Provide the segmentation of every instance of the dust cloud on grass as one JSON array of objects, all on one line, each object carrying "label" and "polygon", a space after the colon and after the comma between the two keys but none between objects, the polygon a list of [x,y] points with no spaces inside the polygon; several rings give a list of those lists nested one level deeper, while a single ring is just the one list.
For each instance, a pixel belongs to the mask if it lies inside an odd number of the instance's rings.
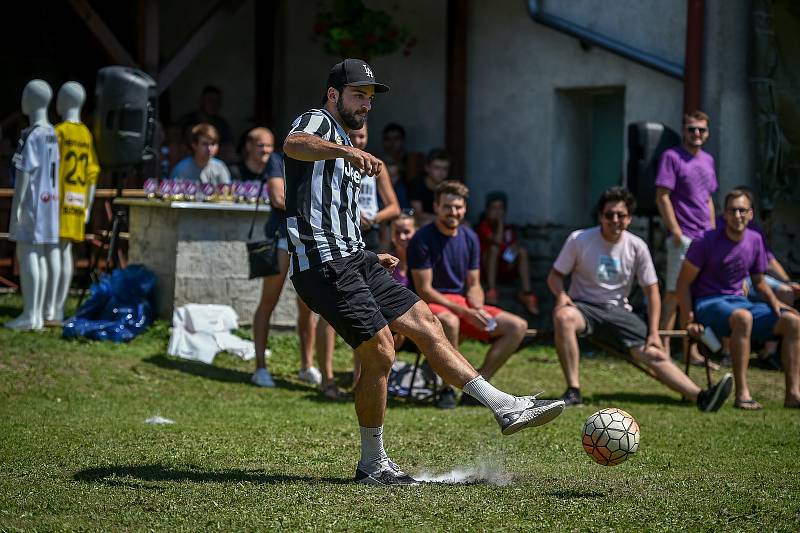
[{"label": "dust cloud on grass", "polygon": [[500,486],[506,486],[510,484],[514,481],[514,477],[504,469],[498,461],[490,461],[484,461],[472,466],[460,466],[444,473],[436,474],[429,471],[425,471],[413,476],[417,480],[427,483],[458,484],[484,484]]}]

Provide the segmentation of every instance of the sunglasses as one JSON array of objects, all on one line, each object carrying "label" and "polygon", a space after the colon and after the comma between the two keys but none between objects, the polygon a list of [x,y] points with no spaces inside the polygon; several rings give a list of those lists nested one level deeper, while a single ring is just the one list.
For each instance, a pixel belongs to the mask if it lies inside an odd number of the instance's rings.
[{"label": "sunglasses", "polygon": [[412,208],[403,208],[400,213],[401,214],[399,215],[412,217],[415,216],[415,210]]},{"label": "sunglasses", "polygon": [[691,133],[700,133],[702,134],[707,132],[708,130],[707,128],[694,126],[686,126],[686,130]]},{"label": "sunglasses", "polygon": [[629,214],[620,212],[612,211],[608,211],[602,213],[603,218],[610,221],[615,220],[613,219],[618,218],[621,220],[627,219],[629,216]]},{"label": "sunglasses", "polygon": [[752,208],[727,208],[726,211],[732,215],[735,216],[742,216],[742,217],[746,215],[750,212]]}]

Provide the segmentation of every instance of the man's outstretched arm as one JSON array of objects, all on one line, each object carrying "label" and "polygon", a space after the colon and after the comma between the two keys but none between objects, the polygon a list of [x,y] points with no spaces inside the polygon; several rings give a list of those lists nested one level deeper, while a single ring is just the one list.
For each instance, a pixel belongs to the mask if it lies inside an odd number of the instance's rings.
[{"label": "man's outstretched arm", "polygon": [[380,171],[382,164],[380,160],[368,153],[351,146],[340,145],[323,139],[315,135],[304,133],[294,133],[287,136],[284,145],[284,151],[287,156],[300,161],[309,161],[328,160],[342,158],[370,176],[377,175]]}]

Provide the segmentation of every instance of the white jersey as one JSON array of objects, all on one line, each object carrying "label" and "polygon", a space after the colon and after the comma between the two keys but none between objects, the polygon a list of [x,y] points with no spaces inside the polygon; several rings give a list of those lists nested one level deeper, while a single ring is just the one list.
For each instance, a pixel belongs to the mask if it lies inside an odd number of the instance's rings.
[{"label": "white jersey", "polygon": [[379,210],[376,184],[377,185],[375,176],[362,175],[358,199],[358,205],[361,213],[369,220],[373,220]]},{"label": "white jersey", "polygon": [[[60,160],[58,142],[54,128],[50,126],[35,125],[23,131],[12,161],[12,166],[17,177],[15,181],[15,192],[12,203],[12,214],[8,240],[37,244],[57,244],[59,240],[59,193],[58,189]],[[25,191],[20,190],[19,175],[26,172],[30,177]],[[16,223],[14,214],[18,210],[19,198],[25,192],[19,222]]]}]

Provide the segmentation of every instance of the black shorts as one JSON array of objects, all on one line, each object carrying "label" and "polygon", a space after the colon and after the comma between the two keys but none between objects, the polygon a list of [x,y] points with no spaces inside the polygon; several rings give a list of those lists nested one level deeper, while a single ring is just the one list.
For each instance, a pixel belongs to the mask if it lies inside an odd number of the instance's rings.
[{"label": "black shorts", "polygon": [[630,349],[645,345],[648,331],[646,323],[636,314],[618,306],[592,304],[576,300],[575,305],[584,318],[586,325],[586,329],[580,333],[581,337],[593,338],[627,355]]},{"label": "black shorts", "polygon": [[361,236],[363,241],[365,245],[365,249],[372,252],[377,253],[380,251],[380,226],[376,225],[367,230],[362,230]]},{"label": "black shorts", "polygon": [[298,295],[312,310],[324,318],[351,347],[355,348],[373,337],[383,328],[410,309],[419,299],[413,292],[397,283],[379,262],[376,254],[368,251],[361,251],[349,256],[329,261],[293,275],[291,279]]}]

